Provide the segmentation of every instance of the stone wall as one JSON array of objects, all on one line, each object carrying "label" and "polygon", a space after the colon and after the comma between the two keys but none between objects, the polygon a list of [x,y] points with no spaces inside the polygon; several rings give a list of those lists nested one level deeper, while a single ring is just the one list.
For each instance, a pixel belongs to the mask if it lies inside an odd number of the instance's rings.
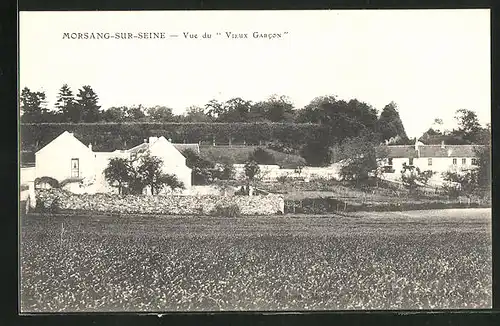
[{"label": "stone wall", "polygon": [[264,196],[232,196],[228,197],[211,195],[199,196],[166,195],[154,196],[145,195],[135,196],[130,195],[124,196],[113,194],[75,194],[59,189],[39,189],[36,194],[37,202],[48,208],[51,206],[55,199],[57,199],[57,208],[64,210],[77,210],[112,213],[164,214],[169,215],[210,215],[217,205],[225,206],[236,204],[239,208],[242,215],[271,215],[284,212],[284,200],[282,196],[272,194]]}]

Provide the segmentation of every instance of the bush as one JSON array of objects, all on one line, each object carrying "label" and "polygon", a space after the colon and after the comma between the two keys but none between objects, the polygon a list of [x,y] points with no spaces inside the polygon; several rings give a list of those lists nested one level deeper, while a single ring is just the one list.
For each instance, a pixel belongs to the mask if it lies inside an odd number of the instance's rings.
[{"label": "bush", "polygon": [[213,171],[213,177],[218,180],[233,180],[236,172],[235,171],[234,165],[230,163],[223,163],[221,164],[216,164],[216,165]]},{"label": "bush", "polygon": [[218,173],[214,170],[215,164],[209,160],[203,158],[197,153],[190,149],[186,149],[182,153],[186,158],[186,165],[192,169],[192,181],[193,185],[206,185],[211,183],[214,179],[214,174]]},{"label": "bush", "polygon": [[239,206],[235,204],[223,205],[218,204],[213,210],[211,214],[211,215],[221,217],[237,217],[241,216],[241,212]]},{"label": "bush", "polygon": [[246,177],[251,181],[257,178],[259,178],[258,177],[260,173],[260,168],[256,161],[249,161],[244,165],[245,173]]},{"label": "bush", "polygon": [[252,161],[252,160],[258,163],[259,164],[268,165],[272,165],[276,164],[276,161],[274,155],[268,151],[262,148],[259,147],[254,150],[254,152],[249,155],[249,160]]},{"label": "bush", "polygon": [[287,175],[281,175],[279,176],[275,179],[279,182],[284,184],[285,183],[290,180],[290,177]]},{"label": "bush", "polygon": [[300,154],[305,160],[309,166],[326,166],[330,164],[332,160],[332,152],[330,149],[329,145],[325,142],[321,140],[312,140],[303,145],[301,149]]},{"label": "bush", "polygon": [[267,148],[273,150],[287,154],[294,154],[296,153],[296,149],[283,143],[279,141],[273,141],[267,145]]},{"label": "bush", "polygon": [[46,176],[42,176],[44,177],[36,178],[34,182],[36,186],[43,183],[49,184],[51,187],[52,188],[58,188],[60,187],[59,182],[55,179],[51,177]]},{"label": "bush", "polygon": [[57,213],[60,211],[60,207],[59,200],[56,198],[49,203],[44,200],[38,197],[37,201],[36,206],[34,210],[35,212],[44,213]]}]

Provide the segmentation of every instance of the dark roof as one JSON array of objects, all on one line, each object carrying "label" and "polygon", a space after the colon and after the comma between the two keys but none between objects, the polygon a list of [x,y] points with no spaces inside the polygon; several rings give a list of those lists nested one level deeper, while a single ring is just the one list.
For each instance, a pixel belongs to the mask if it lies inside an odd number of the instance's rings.
[{"label": "dark roof", "polygon": [[[435,157],[472,157],[476,156],[475,150],[482,147],[481,145],[444,145],[443,149],[441,145],[418,145],[420,157],[426,157],[430,158]],[[378,156],[382,155],[383,147],[387,148],[387,157],[392,158],[404,158],[417,157],[417,152],[414,145],[394,145],[392,146],[382,146],[377,149]]]},{"label": "dark roof", "polygon": [[149,144],[147,143],[142,143],[132,148],[127,150],[129,152],[135,154],[140,153],[146,150],[147,149]]},{"label": "dark roof", "polygon": [[189,149],[193,150],[195,153],[199,154],[200,152],[199,144],[177,144],[173,143],[174,147],[180,152],[185,151],[183,150]]},{"label": "dark roof", "polygon": [[419,147],[420,151],[420,156],[423,157],[475,157],[476,155],[475,150],[483,146],[477,145],[444,145],[443,149],[441,145],[426,145]]},{"label": "dark roof", "polygon": [[403,157],[408,158],[413,157],[417,157],[417,153],[415,150],[414,146],[408,145],[394,145],[390,146],[382,146],[378,148],[377,153],[378,156],[381,156],[384,149],[385,148],[387,148],[387,157],[390,158],[396,158]]},{"label": "dark roof", "polygon": [[[197,144],[178,144],[174,143],[172,144],[181,154],[183,150],[190,149],[199,154],[200,152],[199,145]],[[129,152],[133,153],[137,153],[142,152],[148,148],[149,143],[142,143],[128,150]]]}]

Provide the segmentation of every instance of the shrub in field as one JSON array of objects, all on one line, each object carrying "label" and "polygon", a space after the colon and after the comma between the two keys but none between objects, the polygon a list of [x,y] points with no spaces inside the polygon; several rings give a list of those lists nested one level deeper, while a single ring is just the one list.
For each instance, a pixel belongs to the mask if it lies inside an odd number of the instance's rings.
[{"label": "shrub in field", "polygon": [[235,204],[223,205],[218,204],[220,205],[216,205],[212,212],[212,215],[222,217],[237,217],[241,216],[241,214],[239,206]]},{"label": "shrub in field", "polygon": [[259,147],[254,150],[254,152],[249,155],[249,160],[253,160],[259,164],[267,165],[271,165],[276,164],[276,161],[274,155],[268,151],[260,147]]}]

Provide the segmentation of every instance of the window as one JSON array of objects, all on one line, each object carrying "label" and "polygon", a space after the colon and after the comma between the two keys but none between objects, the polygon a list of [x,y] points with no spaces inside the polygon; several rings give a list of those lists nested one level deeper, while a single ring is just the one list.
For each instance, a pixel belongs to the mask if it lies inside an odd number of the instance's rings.
[{"label": "window", "polygon": [[455,157],[453,160],[453,165],[456,165],[457,164],[457,160]]},{"label": "window", "polygon": [[413,158],[409,158],[409,165],[413,165]]},{"label": "window", "polygon": [[77,158],[72,158],[71,161],[71,177],[74,178],[78,178],[79,176],[79,159]]},{"label": "window", "polygon": [[462,165],[465,165],[466,163],[466,158],[462,158]]},{"label": "window", "polygon": [[391,166],[393,165],[393,158],[388,158],[388,165]]},{"label": "window", "polygon": [[432,158],[428,158],[428,166],[432,166]]},{"label": "window", "polygon": [[471,158],[471,164],[474,165],[478,165],[477,159],[473,158],[472,160]]}]

